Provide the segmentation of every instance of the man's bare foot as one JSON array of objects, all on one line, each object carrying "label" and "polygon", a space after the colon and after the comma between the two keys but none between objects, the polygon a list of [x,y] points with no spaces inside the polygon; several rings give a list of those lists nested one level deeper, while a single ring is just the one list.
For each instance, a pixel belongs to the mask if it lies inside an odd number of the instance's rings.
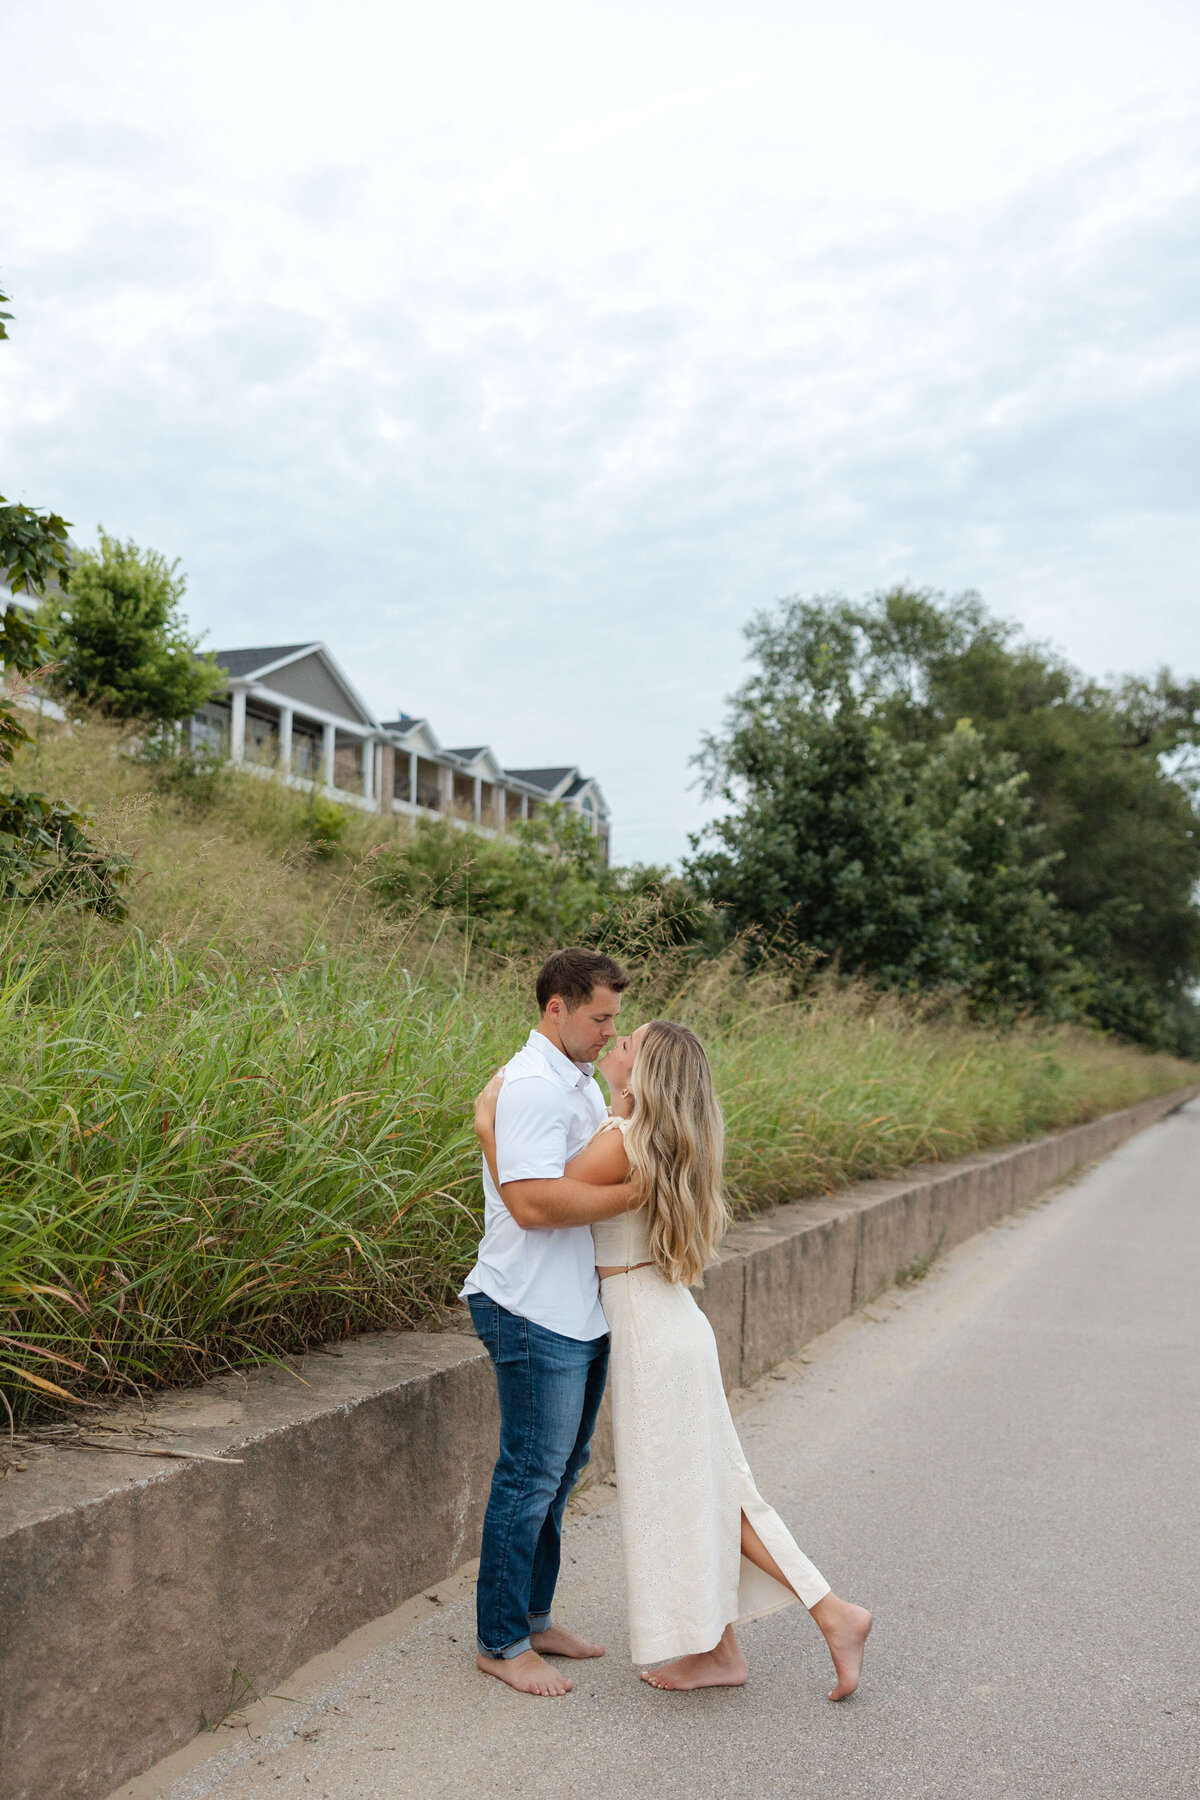
[{"label": "man's bare foot", "polygon": [[561,1676],[532,1649],[512,1658],[492,1658],[479,1653],[476,1666],[483,1672],[493,1675],[519,1692],[548,1697],[560,1697],[571,1691],[574,1683]]},{"label": "man's bare foot", "polygon": [[534,1650],[545,1655],[556,1655],[576,1659],[594,1658],[605,1654],[605,1647],[552,1624],[546,1631],[530,1633],[530,1641]]},{"label": "man's bare foot", "polygon": [[859,1684],[866,1641],[872,1627],[872,1616],[865,1608],[843,1601],[835,1595],[829,1593],[811,1611],[821,1630],[831,1654],[838,1679],[828,1698],[833,1701],[843,1700],[855,1692]]},{"label": "man's bare foot", "polygon": [[748,1678],[748,1666],[731,1627],[727,1627],[718,1645],[710,1652],[685,1656],[659,1668],[642,1674],[642,1679],[651,1685],[664,1690],[683,1691],[706,1687],[744,1685]]}]

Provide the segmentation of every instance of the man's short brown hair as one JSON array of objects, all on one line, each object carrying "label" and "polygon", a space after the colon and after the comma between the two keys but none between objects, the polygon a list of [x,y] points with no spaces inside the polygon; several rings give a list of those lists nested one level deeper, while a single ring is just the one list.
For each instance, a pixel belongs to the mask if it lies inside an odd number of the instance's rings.
[{"label": "man's short brown hair", "polygon": [[536,993],[539,1010],[543,1014],[552,996],[561,997],[570,1013],[590,1000],[596,987],[607,987],[620,994],[628,987],[630,978],[627,972],[608,956],[584,947],[567,947],[553,953],[543,965],[537,977]]}]

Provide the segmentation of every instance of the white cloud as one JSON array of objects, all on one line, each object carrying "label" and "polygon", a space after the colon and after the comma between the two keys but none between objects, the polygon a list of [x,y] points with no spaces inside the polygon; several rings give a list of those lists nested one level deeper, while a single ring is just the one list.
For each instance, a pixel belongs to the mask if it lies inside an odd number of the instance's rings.
[{"label": "white cloud", "polygon": [[724,80],[659,95],[644,103],[595,119],[585,120],[558,134],[548,145],[549,153],[567,156],[577,155],[619,141],[644,126],[661,122],[674,113],[689,111],[706,105],[713,100],[759,86],[764,78],[762,72],[741,74]]},{"label": "white cloud", "polygon": [[1194,497],[1200,115],[1185,77],[1200,25],[1173,5],[940,6],[758,9],[734,26],[726,8],[614,9],[597,25],[524,0],[514,14],[461,5],[417,22],[362,0],[328,15],[301,3],[281,39],[274,6],[215,4],[204,15],[115,3],[16,7],[15,61],[55,72],[5,126],[13,203],[4,267],[19,322],[1,357],[4,486],[184,557],[192,618],[222,644],[324,634],[376,705],[429,712],[450,742],[488,738],[510,763],[576,758],[599,775],[615,806],[619,855],[674,856],[701,815],[686,760],[739,676],[741,621],[776,594],[839,587],[855,592],[904,576],[952,588],[970,585],[1093,668],[1200,663]]}]

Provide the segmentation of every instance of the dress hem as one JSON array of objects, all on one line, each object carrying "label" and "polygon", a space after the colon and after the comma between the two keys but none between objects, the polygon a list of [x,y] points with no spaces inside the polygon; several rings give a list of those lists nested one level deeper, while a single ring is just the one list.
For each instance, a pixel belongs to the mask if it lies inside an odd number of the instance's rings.
[{"label": "dress hem", "polygon": [[667,1647],[657,1646],[650,1650],[641,1649],[634,1651],[631,1644],[631,1661],[636,1664],[648,1664],[671,1660],[687,1655],[704,1654],[714,1650],[729,1625],[739,1627],[802,1602],[794,1595],[771,1605],[729,1618],[712,1639],[704,1643],[687,1641],[682,1633],[677,1635]]}]

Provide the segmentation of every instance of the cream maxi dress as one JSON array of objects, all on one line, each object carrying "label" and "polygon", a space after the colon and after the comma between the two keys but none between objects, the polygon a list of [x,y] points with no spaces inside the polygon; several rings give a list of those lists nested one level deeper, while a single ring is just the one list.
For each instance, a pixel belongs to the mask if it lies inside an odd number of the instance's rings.
[{"label": "cream maxi dress", "polygon": [[[713,1649],[729,1623],[741,1623],[792,1604],[797,1594],[809,1609],[831,1590],[771,1507],[759,1495],[743,1453],[726,1400],[712,1328],[687,1287],[669,1281],[654,1267],[634,1267],[649,1260],[645,1213],[639,1210],[592,1226],[597,1264],[627,1271],[601,1280],[601,1301],[611,1332],[610,1373],[618,1495],[633,1662],[648,1663]],[[740,1555],[742,1512],[794,1588],[795,1595]]]}]

